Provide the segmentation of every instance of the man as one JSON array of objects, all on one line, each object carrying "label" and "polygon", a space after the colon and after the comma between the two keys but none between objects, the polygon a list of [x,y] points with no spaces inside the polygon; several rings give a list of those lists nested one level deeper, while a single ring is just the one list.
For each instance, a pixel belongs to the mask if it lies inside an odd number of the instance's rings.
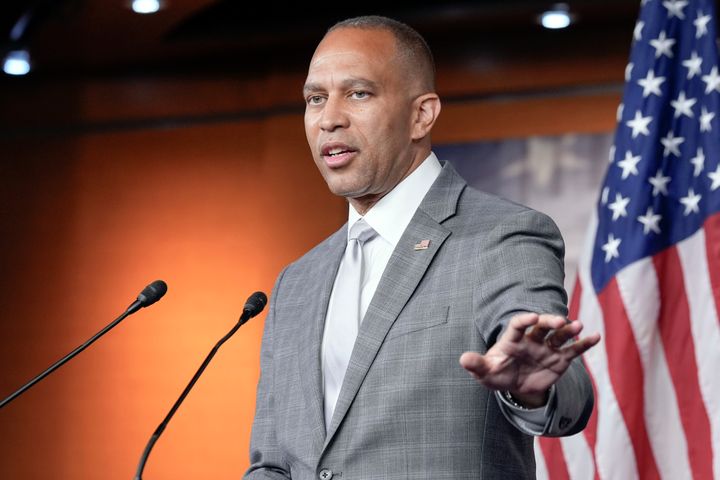
[{"label": "man", "polygon": [[304,88],[306,134],[316,164],[332,192],[349,199],[349,223],[282,272],[275,284],[263,340],[256,412],[251,441],[251,465],[246,478],[341,479],[534,479],[535,471],[531,434],[566,435],[580,431],[587,421],[594,403],[589,379],[577,357],[600,340],[598,334],[573,342],[583,325],[567,321],[562,266],[563,243],[555,226],[545,215],[469,188],[448,163],[442,166],[431,151],[430,132],[440,112],[440,100],[434,92],[434,68],[431,54],[423,39],[408,26],[383,17],[362,17],[342,22],[330,29],[315,51]]}]

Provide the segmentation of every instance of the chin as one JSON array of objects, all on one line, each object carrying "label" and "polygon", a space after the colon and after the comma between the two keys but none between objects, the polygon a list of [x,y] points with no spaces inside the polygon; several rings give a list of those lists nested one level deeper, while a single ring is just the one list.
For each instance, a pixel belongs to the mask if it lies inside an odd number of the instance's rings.
[{"label": "chin", "polygon": [[330,192],[336,195],[345,197],[350,195],[357,190],[357,186],[352,184],[347,177],[348,176],[331,171],[325,172],[323,176]]},{"label": "chin", "polygon": [[331,193],[337,196],[347,198],[351,198],[356,196],[353,191],[345,188],[340,188],[334,187],[328,184],[329,189]]},{"label": "chin", "polygon": [[347,198],[345,199],[355,198],[362,195],[362,189],[354,188],[350,185],[344,184],[337,182],[327,181],[328,188],[332,194],[337,196]]}]

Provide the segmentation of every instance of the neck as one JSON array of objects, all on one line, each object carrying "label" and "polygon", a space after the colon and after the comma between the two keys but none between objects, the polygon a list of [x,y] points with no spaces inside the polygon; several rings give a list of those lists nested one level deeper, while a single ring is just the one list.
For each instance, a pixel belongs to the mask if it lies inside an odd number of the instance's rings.
[{"label": "neck", "polygon": [[363,217],[382,197],[386,194],[379,194],[377,195],[371,195],[355,198],[349,198],[348,201],[359,214]]},{"label": "neck", "polygon": [[431,152],[429,147],[426,149],[419,153],[406,172],[389,188],[383,192],[374,194],[369,194],[358,197],[348,198],[349,202],[362,217],[379,201],[387,194],[391,191],[411,174],[427,159]]}]

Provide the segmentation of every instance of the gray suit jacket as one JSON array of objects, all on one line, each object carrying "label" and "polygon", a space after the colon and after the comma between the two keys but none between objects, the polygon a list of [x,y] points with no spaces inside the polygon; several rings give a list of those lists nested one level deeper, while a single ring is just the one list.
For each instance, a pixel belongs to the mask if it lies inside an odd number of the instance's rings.
[{"label": "gray suit jacket", "polygon": [[[392,255],[362,323],[327,436],[324,421],[320,355],[323,327],[331,291],[346,242],[346,225],[282,272],[275,285],[263,339],[256,411],[251,440],[251,466],[246,475],[250,479],[423,479],[523,479],[536,477],[531,437],[506,420],[493,393],[473,380],[457,362],[463,351],[487,351],[512,315],[525,311],[566,314],[563,280],[563,243],[551,219],[528,208],[470,189],[448,163],[416,212]],[[566,435],[582,430],[594,405],[591,385],[582,364],[576,361],[556,384],[556,411],[546,427],[545,435]],[[422,239],[431,241],[427,250],[413,249]]]}]

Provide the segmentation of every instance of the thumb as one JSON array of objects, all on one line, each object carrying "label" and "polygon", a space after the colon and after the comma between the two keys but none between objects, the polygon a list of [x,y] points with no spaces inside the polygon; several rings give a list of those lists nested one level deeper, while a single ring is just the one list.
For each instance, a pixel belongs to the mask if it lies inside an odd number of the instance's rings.
[{"label": "thumb", "polygon": [[464,352],[461,356],[459,360],[460,365],[473,375],[477,379],[482,379],[490,371],[490,367],[485,357],[475,352]]}]

